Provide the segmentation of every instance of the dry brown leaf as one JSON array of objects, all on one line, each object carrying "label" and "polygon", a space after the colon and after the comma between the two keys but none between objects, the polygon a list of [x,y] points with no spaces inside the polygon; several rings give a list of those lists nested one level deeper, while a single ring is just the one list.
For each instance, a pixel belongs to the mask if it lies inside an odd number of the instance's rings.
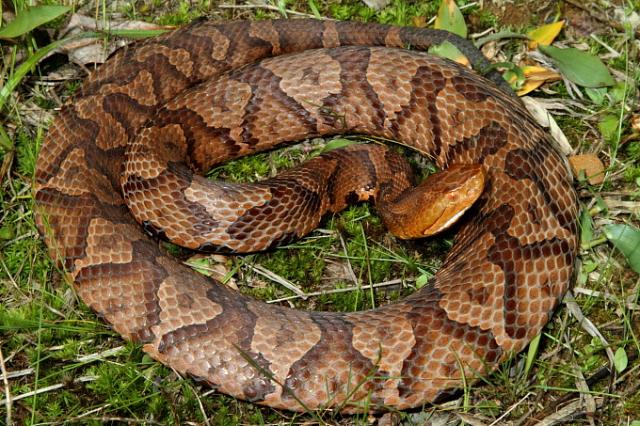
[{"label": "dry brown leaf", "polygon": [[640,133],[640,114],[633,114],[631,117],[630,121],[631,123],[631,127],[634,133]]},{"label": "dry brown leaf", "polygon": [[548,128],[550,133],[557,145],[557,146],[564,155],[569,155],[573,150],[566,136],[557,124],[553,117],[545,107],[543,103],[534,98],[527,96],[521,98],[530,114],[533,116],[537,123],[546,128]]},{"label": "dry brown leaf", "polygon": [[604,179],[604,173],[605,169],[604,165],[597,155],[593,154],[584,154],[580,155],[575,155],[568,158],[573,172],[576,177],[582,173],[586,176],[589,183],[595,185],[602,183]]}]

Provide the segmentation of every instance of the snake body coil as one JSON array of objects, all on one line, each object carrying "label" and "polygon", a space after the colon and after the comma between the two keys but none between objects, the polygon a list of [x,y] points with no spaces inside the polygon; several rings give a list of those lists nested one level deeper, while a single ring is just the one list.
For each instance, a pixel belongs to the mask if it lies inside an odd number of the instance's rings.
[{"label": "snake body coil", "polygon": [[[468,379],[486,373],[537,336],[571,282],[577,247],[577,203],[568,169],[546,133],[529,116],[520,103],[480,76],[453,63],[399,47],[422,49],[449,36],[441,33],[373,25],[311,21],[271,21],[218,24],[201,21],[175,32],[122,49],[88,79],[73,102],[64,107],[49,131],[38,160],[35,193],[38,223],[52,255],[67,271],[82,299],[125,338],[143,343],[146,353],[181,372],[206,381],[223,393],[275,407],[296,410],[335,406],[346,412],[393,407],[401,409],[428,403],[461,386],[463,374]],[[441,168],[451,164],[483,164],[488,179],[471,219],[461,227],[452,250],[430,284],[398,303],[359,313],[302,312],[255,301],[194,273],[164,253],[130,216],[120,190],[121,185],[134,191],[155,179],[159,197],[140,201],[152,207],[188,197],[198,205],[196,180],[189,171],[177,173],[179,181],[164,180],[164,171],[177,171],[173,158],[190,154],[193,168],[206,168],[223,160],[270,148],[278,142],[341,132],[358,132],[399,140],[433,157]],[[126,180],[123,176],[127,145],[146,138],[157,141],[159,156]],[[222,231],[248,245],[260,239],[244,232],[235,218]],[[238,209],[258,214],[263,201],[249,194]],[[378,160],[363,157],[362,168]]]}]

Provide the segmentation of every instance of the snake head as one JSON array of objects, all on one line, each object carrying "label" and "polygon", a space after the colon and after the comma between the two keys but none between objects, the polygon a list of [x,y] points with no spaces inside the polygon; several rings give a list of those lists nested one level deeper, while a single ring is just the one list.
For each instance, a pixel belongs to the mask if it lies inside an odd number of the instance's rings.
[{"label": "snake head", "polygon": [[421,238],[433,235],[447,229],[461,217],[474,203],[482,193],[485,183],[485,173],[481,165],[453,165],[443,171],[432,174],[419,185],[409,189],[392,201],[381,202],[376,206],[387,228],[397,237],[403,239],[410,239]]}]

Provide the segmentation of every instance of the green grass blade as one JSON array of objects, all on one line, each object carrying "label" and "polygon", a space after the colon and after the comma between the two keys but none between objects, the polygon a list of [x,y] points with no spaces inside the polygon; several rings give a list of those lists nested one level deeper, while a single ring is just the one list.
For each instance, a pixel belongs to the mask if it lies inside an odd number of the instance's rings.
[{"label": "green grass blade", "polygon": [[6,102],[11,94],[27,74],[32,71],[39,62],[50,53],[61,46],[65,43],[76,38],[85,37],[93,35],[95,36],[98,33],[85,32],[56,41],[37,50],[10,75],[5,84],[0,90],[0,111],[2,111]]},{"label": "green grass blade", "polygon": [[57,18],[70,10],[70,7],[66,6],[51,6],[36,6],[18,14],[16,18],[0,30],[0,38],[7,39],[15,38],[23,35],[40,26]]}]

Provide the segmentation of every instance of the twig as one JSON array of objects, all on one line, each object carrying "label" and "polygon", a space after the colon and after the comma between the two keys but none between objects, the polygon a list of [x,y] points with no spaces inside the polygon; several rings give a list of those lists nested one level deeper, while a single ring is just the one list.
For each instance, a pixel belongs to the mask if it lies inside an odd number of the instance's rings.
[{"label": "twig", "polygon": [[[229,4],[222,4],[217,6],[218,8],[223,9],[265,9],[273,11],[282,12],[282,10],[276,6],[264,4],[233,5]],[[334,20],[326,17],[318,17],[312,14],[305,13],[296,11],[289,9],[284,9],[284,12],[294,15],[308,17],[325,20]]]},{"label": "twig", "polygon": [[124,350],[124,346],[117,346],[119,347],[112,348],[104,351],[78,357],[76,360],[82,363],[87,363],[106,358],[111,356],[116,355]]},{"label": "twig", "polygon": [[494,426],[500,423],[506,416],[527,399],[535,393],[531,392],[528,392],[527,394],[514,404],[510,407],[499,417],[493,422],[488,426]]},{"label": "twig", "polygon": [[590,38],[591,38],[603,47],[608,51],[609,51],[612,56],[612,57],[617,58],[621,56],[621,53],[617,51],[611,47],[594,34],[592,34],[594,33],[590,34]]},{"label": "twig", "polygon": [[8,372],[8,373],[3,370],[3,374],[0,377],[3,381],[6,381],[6,379],[11,379],[33,374],[34,370],[33,368],[28,368],[21,370]]},{"label": "twig", "polygon": [[342,233],[338,232],[337,234],[339,238],[345,257],[347,264],[348,275],[357,287],[359,283],[356,275],[352,267],[351,261],[349,258],[348,250],[347,249],[346,244],[342,235]]},{"label": "twig", "polygon": [[252,265],[248,265],[250,269],[259,274],[277,283],[282,285],[288,289],[294,292],[299,297],[306,298],[306,294],[298,287],[294,285],[291,281],[287,280],[279,275],[263,267],[258,265],[254,266]]},{"label": "twig", "polygon": [[3,382],[5,390],[5,397],[6,415],[5,419],[7,426],[10,426],[12,423],[12,397],[10,391],[8,380],[7,378],[8,376],[2,351],[1,344],[0,346],[0,369],[2,372]]},{"label": "twig", "polygon": [[69,421],[73,421],[73,420],[87,417],[105,409],[109,407],[113,404],[108,403],[106,404],[91,410],[79,415],[74,419],[69,419]]},{"label": "twig", "polygon": [[[59,383],[45,387],[39,388],[33,391],[30,391],[12,398],[12,401],[16,401],[33,396],[43,393],[49,392],[55,390],[65,387],[68,384],[64,383]],[[80,383],[94,381],[97,379],[97,376],[83,376],[74,380],[73,383]],[[2,399],[4,400],[0,400],[0,404],[7,404],[7,399]]]},{"label": "twig", "polygon": [[[541,412],[529,418],[525,424],[526,425],[538,425],[541,417],[544,418],[554,413],[557,409],[559,407],[580,395],[580,391],[576,391],[567,393],[554,402],[553,406],[550,406]],[[591,387],[600,381],[612,375],[612,368],[607,365],[602,367],[585,380],[588,387]],[[630,363],[635,361],[638,357],[638,352],[633,351],[627,356]]]},{"label": "twig", "polygon": [[590,425],[594,426],[594,422],[593,417],[596,413],[597,407],[594,396],[590,392],[590,388],[585,379],[579,366],[573,361],[571,366],[575,380],[576,388],[580,394],[580,397],[583,403],[584,408],[587,412],[587,419]]},{"label": "twig", "polygon": [[94,421],[100,424],[132,424],[155,425],[164,425],[167,423],[164,421],[158,421],[146,419],[142,419],[122,417],[116,417],[104,416],[102,417],[84,417],[82,418],[78,417],[69,419],[65,419],[65,423],[73,423],[77,422],[85,425],[88,421]]},{"label": "twig", "polygon": [[576,320],[581,327],[591,336],[598,339],[602,344],[604,348],[611,365],[615,365],[614,358],[614,354],[608,342],[602,334],[597,328],[589,319],[585,317],[577,303],[571,291],[570,291],[565,295],[564,302],[569,312]]},{"label": "twig", "polygon": [[600,298],[620,304],[624,303],[625,307],[630,310],[640,310],[640,305],[634,303],[630,301],[622,302],[614,295],[595,290],[593,290],[581,287],[574,287],[572,291],[576,294],[582,294],[591,297],[596,298]]},{"label": "twig", "polygon": [[[558,404],[554,404],[554,411],[546,417],[535,424],[538,426],[550,426],[560,424],[569,423],[570,421],[585,417],[590,414],[579,410],[583,402],[579,399],[563,407],[558,409]],[[604,401],[602,397],[595,398],[597,407],[601,407]]]},{"label": "twig", "polygon": [[198,405],[204,420],[205,425],[207,426],[211,426],[211,423],[210,423],[200,397],[196,391],[192,387],[193,394],[196,398]]},{"label": "twig", "polygon": [[290,300],[298,298],[306,299],[306,298],[328,294],[331,294],[347,292],[358,290],[362,290],[383,287],[400,284],[404,281],[400,279],[395,279],[388,281],[382,282],[370,285],[361,285],[344,288],[340,288],[322,291],[318,291],[309,293],[306,293],[302,296],[297,295],[274,299],[267,301],[267,303],[276,303]]}]

